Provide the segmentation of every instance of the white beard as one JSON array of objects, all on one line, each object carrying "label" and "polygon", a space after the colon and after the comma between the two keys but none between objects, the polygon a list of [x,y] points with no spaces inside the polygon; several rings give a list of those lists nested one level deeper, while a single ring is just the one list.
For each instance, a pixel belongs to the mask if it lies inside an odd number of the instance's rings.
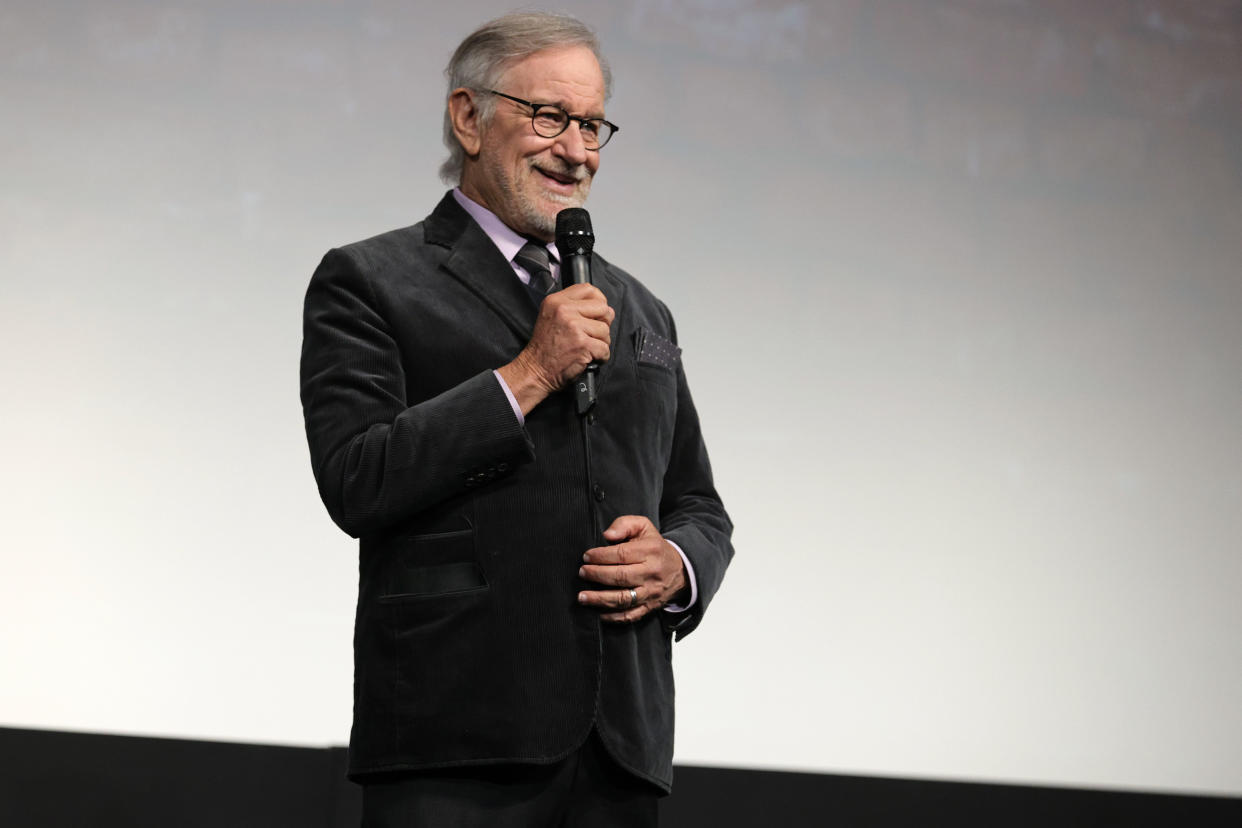
[{"label": "white beard", "polygon": [[[525,159],[528,166],[523,172],[525,180],[516,184],[491,158],[485,164],[487,173],[495,183],[504,203],[504,216],[498,210],[494,210],[504,221],[517,221],[520,226],[512,226],[517,232],[551,239],[555,235],[556,215],[546,213],[546,200],[560,205],[560,209],[583,206],[589,193],[592,176],[584,166],[578,171],[557,171],[572,176],[578,176],[578,187],[574,193],[566,195],[541,189],[540,199],[531,197],[531,187],[539,187],[538,178],[541,174],[534,169],[538,158]],[[545,167],[552,168],[553,164],[545,163]]]}]

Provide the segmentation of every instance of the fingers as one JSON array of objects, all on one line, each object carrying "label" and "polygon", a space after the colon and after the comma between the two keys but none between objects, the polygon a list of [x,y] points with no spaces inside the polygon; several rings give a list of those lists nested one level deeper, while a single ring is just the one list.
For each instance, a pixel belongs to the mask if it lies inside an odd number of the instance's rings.
[{"label": "fingers", "polygon": [[649,576],[649,569],[641,566],[605,565],[585,565],[579,568],[579,577],[592,582],[610,586],[627,588],[643,581]]},{"label": "fingers", "polygon": [[644,587],[628,587],[621,589],[600,590],[580,592],[579,597],[580,603],[587,604],[601,608],[622,611],[633,609],[644,604],[650,596],[644,597]]},{"label": "fingers", "polygon": [[[603,535],[612,544],[586,550],[578,575],[582,578],[609,588],[579,592],[579,602],[605,611],[599,615],[603,620],[613,622],[632,622],[665,605],[677,590],[682,565],[680,557],[663,538],[650,520],[642,515],[624,515],[615,519]],[[631,590],[635,598],[631,603]]]},{"label": "fingers", "polygon": [[580,319],[597,321],[607,328],[616,316],[603,293],[589,285],[575,285],[567,289],[549,294],[539,308],[539,319],[545,323],[569,325]]},{"label": "fingers", "polygon": [[581,373],[590,362],[606,362],[611,356],[611,336],[610,325],[615,315],[602,292],[592,285],[573,285],[549,295],[541,305],[533,336],[525,351],[544,377],[548,377],[548,391],[555,390]]},{"label": "fingers", "polygon": [[584,560],[590,563],[603,564],[618,564],[637,563],[649,557],[661,555],[663,543],[662,537],[648,518],[638,515],[623,515],[616,518],[613,522],[603,533],[604,540],[610,541],[610,545],[588,549],[584,555]]},{"label": "fingers", "polygon": [[600,614],[602,619],[610,621],[634,621],[663,604],[658,585],[649,586],[654,573],[647,567],[639,565],[624,566],[614,565],[583,565],[579,570],[579,577],[614,589],[588,590],[579,592],[578,599],[581,604],[614,612]]},{"label": "fingers", "polygon": [[604,538],[612,543],[656,532],[655,527],[647,517],[638,515],[622,515],[615,519],[611,525],[603,532]]},{"label": "fingers", "polygon": [[588,337],[582,341],[582,345],[598,345],[603,348],[605,353],[609,353],[611,340],[609,324],[603,321],[594,319],[586,319],[581,322],[579,329]]},{"label": "fingers", "polygon": [[586,319],[579,319],[566,326],[564,330],[553,333],[550,348],[540,348],[540,354],[546,350],[561,367],[561,372],[566,379],[577,376],[590,361],[607,361],[611,355],[610,344],[610,332],[607,324],[601,321]]},{"label": "fingers", "polygon": [[546,327],[568,327],[588,321],[598,323],[593,328],[607,331],[615,314],[601,293],[596,289],[597,297],[589,297],[578,299],[566,296],[567,291],[549,294],[540,306],[537,323]]},{"label": "fingers", "polygon": [[659,607],[658,603],[643,597],[643,587],[632,587],[628,589],[600,591],[587,591],[579,594],[579,603],[610,611],[601,613],[600,619],[611,622],[634,622]]},{"label": "fingers", "polygon": [[563,304],[572,303],[580,315],[601,320],[609,325],[616,314],[608,304],[605,295],[595,286],[588,284],[577,284],[549,294],[541,309],[546,307],[550,310],[554,310]]},{"label": "fingers", "polygon": [[[612,566],[639,563],[645,559],[651,550],[642,546],[628,543],[589,549],[584,553],[583,558],[586,563]],[[589,567],[595,569],[600,567]]]},{"label": "fingers", "polygon": [[607,362],[611,356],[611,324],[615,315],[604,294],[592,285],[582,283],[550,294],[542,301],[531,340],[513,360],[497,369],[503,381],[525,416],[547,397],[577,377],[593,362]]}]

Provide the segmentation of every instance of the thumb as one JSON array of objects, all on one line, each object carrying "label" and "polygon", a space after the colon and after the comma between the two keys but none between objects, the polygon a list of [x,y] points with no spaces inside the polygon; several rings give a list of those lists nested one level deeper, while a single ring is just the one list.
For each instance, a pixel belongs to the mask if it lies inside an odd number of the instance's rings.
[{"label": "thumb", "polygon": [[636,515],[622,515],[615,519],[611,525],[603,532],[603,537],[610,542],[616,542],[640,536],[655,528],[647,517]]}]

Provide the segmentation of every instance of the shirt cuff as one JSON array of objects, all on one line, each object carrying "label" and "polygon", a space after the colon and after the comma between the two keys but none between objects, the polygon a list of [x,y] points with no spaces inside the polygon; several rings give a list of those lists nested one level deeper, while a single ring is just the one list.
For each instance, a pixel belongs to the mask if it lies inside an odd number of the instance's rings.
[{"label": "shirt cuff", "polygon": [[697,583],[693,567],[688,558],[678,544],[670,540],[665,539],[679,554],[684,564],[690,588],[690,597],[685,606],[671,603],[664,606],[663,610],[670,613],[683,613],[693,608],[697,600]]},{"label": "shirt cuff", "polygon": [[520,425],[524,426],[524,416],[512,392],[498,371],[494,370],[493,373],[500,386],[505,394]]}]

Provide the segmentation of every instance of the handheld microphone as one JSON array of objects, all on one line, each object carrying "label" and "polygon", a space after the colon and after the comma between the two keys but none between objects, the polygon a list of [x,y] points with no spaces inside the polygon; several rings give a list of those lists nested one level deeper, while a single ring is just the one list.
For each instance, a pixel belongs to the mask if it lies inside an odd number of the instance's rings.
[{"label": "handheld microphone", "polygon": [[561,261],[563,285],[591,283],[590,268],[590,259],[594,243],[594,237],[589,212],[582,208],[567,208],[558,213],[556,219],[555,241]]},{"label": "handheld microphone", "polygon": [[[563,209],[557,214],[556,221],[555,241],[560,258],[562,284],[567,287],[572,284],[591,284],[590,263],[594,242],[594,237],[589,213],[585,209],[576,207]],[[585,415],[596,403],[596,376],[600,366],[593,360],[573,384],[577,411],[579,415]]]}]

